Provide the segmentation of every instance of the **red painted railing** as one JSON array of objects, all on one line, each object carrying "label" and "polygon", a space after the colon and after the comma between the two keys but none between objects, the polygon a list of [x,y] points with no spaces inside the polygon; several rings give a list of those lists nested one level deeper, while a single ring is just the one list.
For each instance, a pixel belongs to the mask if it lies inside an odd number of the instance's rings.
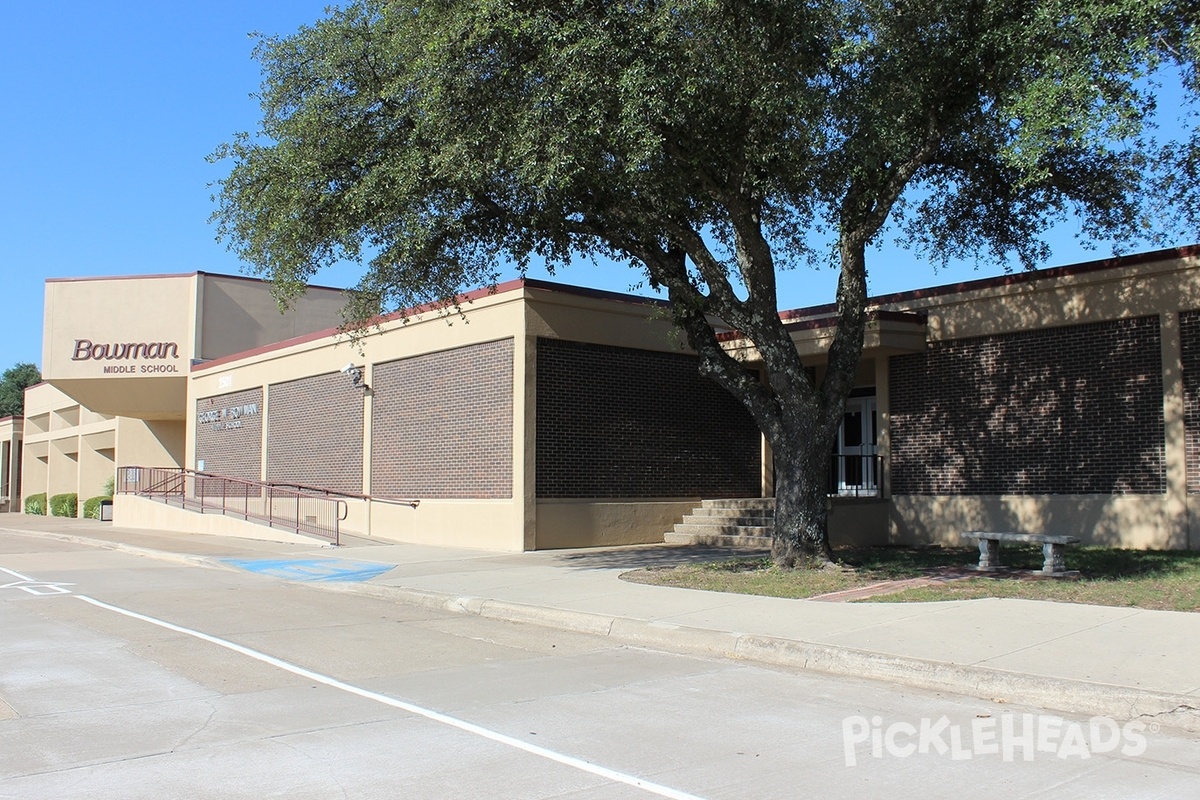
[{"label": "red painted railing", "polygon": [[348,509],[345,501],[320,490],[226,477],[181,468],[128,466],[118,469],[117,493],[141,496],[200,513],[218,513],[264,524],[271,527],[331,540],[335,544],[339,544],[339,523],[345,519]]}]

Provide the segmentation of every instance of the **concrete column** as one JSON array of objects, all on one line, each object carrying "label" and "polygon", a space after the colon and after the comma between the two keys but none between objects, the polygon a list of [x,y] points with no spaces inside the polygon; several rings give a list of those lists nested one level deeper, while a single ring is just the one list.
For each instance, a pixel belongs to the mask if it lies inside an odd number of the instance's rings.
[{"label": "concrete column", "polygon": [[877,447],[880,459],[882,473],[880,479],[881,497],[890,498],[891,494],[890,477],[891,473],[890,462],[890,404],[889,361],[888,356],[881,354],[875,356],[874,361],[877,419]]},{"label": "concrete column", "polygon": [[[537,337],[533,335],[514,336],[513,369],[513,501],[520,504],[523,529],[523,551],[537,550],[536,447],[537,409]],[[528,329],[528,319],[523,326]]]},{"label": "concrete column", "polygon": [[[372,458],[373,404],[374,390],[370,389],[363,393],[363,435],[362,493],[369,496],[372,492]],[[368,387],[374,387],[373,363],[366,363],[363,368],[364,375],[363,380]]]},{"label": "concrete column", "polygon": [[259,480],[263,482],[267,481],[269,467],[268,460],[268,446],[270,422],[270,386],[265,383],[262,387],[262,407],[260,411],[262,420],[261,427],[260,456],[260,473]]},{"label": "concrete column", "polygon": [[[363,427],[362,435],[363,443],[362,482],[361,492],[367,498],[364,502],[364,511],[363,534],[371,537],[372,529],[372,504],[370,499],[372,492],[372,453],[373,431],[373,405],[374,389],[369,389],[364,392]],[[369,387],[374,387],[373,362],[364,363],[363,370],[364,374],[363,381]]]},{"label": "concrete column", "polygon": [[1164,526],[1167,539],[1165,546],[1175,549],[1189,548],[1186,440],[1184,417],[1184,392],[1182,376],[1182,352],[1178,311],[1160,313],[1160,324],[1164,425],[1164,450],[1166,481],[1166,494],[1164,500]]}]

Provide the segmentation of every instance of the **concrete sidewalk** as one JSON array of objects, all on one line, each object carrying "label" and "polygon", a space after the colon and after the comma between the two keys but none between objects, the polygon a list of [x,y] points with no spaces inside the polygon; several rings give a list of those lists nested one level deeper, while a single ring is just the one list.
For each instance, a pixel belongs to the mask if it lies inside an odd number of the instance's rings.
[{"label": "concrete sidewalk", "polygon": [[883,680],[988,699],[1124,720],[1136,718],[1178,730],[1200,733],[1200,614],[1003,599],[901,604],[845,604],[749,596],[633,584],[619,579],[620,573],[642,567],[708,560],[730,551],[663,545],[510,554],[404,544],[382,544],[347,538],[342,548],[124,529],[93,521],[9,515],[0,518],[0,529],[23,534],[49,536],[151,556],[229,568],[222,559],[343,559],[392,567],[364,582],[322,582],[325,588],[362,593],[459,612],[596,634],[647,647],[736,658]]}]

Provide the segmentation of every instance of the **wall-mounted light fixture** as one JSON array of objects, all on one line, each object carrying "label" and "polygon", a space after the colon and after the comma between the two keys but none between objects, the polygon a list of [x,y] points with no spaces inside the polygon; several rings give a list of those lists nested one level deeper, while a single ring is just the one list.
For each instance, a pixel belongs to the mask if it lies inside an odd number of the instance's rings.
[{"label": "wall-mounted light fixture", "polygon": [[370,391],[370,387],[363,381],[363,370],[352,362],[345,365],[341,370],[342,373],[348,375],[351,379],[354,387],[363,389],[365,391]]}]

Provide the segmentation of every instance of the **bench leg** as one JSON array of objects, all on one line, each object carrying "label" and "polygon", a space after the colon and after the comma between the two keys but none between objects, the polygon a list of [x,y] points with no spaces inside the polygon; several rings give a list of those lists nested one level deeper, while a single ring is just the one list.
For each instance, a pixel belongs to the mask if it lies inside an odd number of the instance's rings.
[{"label": "bench leg", "polygon": [[992,570],[996,569],[1000,566],[999,553],[999,541],[980,538],[979,541],[979,561],[977,569],[982,570]]},{"label": "bench leg", "polygon": [[1064,556],[1065,545],[1050,543],[1043,543],[1043,556],[1044,562],[1042,572],[1045,574],[1058,574],[1066,572]]}]

